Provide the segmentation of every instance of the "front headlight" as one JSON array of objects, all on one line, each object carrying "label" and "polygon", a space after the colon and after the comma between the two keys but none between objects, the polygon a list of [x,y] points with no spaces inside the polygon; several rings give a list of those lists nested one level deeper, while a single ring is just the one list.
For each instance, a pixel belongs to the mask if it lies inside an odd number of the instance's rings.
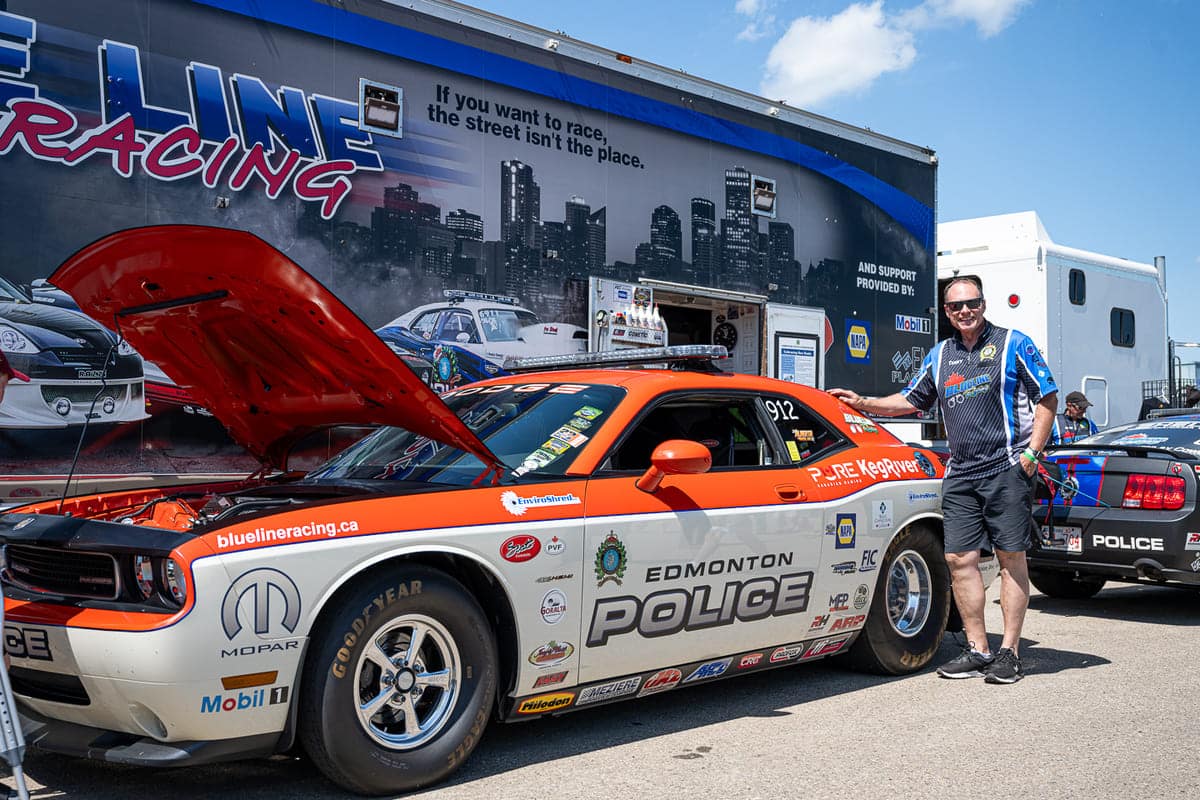
[{"label": "front headlight", "polygon": [[120,339],[117,348],[117,354],[120,356],[130,356],[136,354],[136,350],[124,339]]},{"label": "front headlight", "polygon": [[0,325],[0,350],[9,353],[22,353],[33,354],[38,352],[38,348],[23,334],[17,329],[7,325]]},{"label": "front headlight", "polygon": [[184,605],[187,595],[187,588],[186,573],[182,565],[173,558],[167,558],[162,561],[162,580],[163,588],[168,592],[170,597],[180,606]]},{"label": "front headlight", "polygon": [[152,558],[142,555],[136,555],[133,562],[135,582],[143,600],[147,600],[152,597],[155,589]]}]

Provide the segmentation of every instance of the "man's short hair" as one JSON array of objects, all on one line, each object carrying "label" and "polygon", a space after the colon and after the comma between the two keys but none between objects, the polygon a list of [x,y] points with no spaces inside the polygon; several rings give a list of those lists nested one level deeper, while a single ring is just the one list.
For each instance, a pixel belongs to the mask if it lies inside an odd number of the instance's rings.
[{"label": "man's short hair", "polygon": [[945,286],[943,292],[943,302],[946,302],[946,298],[949,290],[954,284],[962,282],[968,282],[974,285],[982,298],[983,294],[983,285],[980,277],[972,274],[966,275],[958,275],[951,279]]}]

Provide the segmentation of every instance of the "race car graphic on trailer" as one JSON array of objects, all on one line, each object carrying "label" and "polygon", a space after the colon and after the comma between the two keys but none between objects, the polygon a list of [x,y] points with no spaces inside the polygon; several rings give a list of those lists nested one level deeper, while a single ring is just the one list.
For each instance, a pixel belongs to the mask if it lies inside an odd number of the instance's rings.
[{"label": "race car graphic on trailer", "polygon": [[[600,364],[612,357],[675,359],[677,369],[574,369],[512,374],[436,395],[370,329],[285,256],[247,232],[169,225],[122,232],[83,248],[52,277],[96,319],[119,317],[130,341],[184,384],[265,467],[244,481],[105,494],[31,505],[0,514],[11,674],[29,741],[44,749],[132,764],[184,764],[278,752],[300,742],[330,779],[356,792],[392,794],[442,779],[469,756],[490,716],[521,719],[650,694],[839,653],[866,670],[899,675],[925,667],[941,643],[950,607],[938,504],[941,467],[931,454],[857,421],[845,405],[823,392],[786,382],[686,366],[686,356],[711,356],[710,348],[571,356]],[[376,430],[303,477],[286,470],[288,446],[309,430],[335,424],[376,425]]]},{"label": "race car graphic on trailer", "polygon": [[0,407],[0,428],[17,429],[61,428],[75,425],[130,422],[145,419],[143,392],[143,362],[131,345],[78,311],[35,302],[15,285],[0,277],[0,348],[14,368],[27,378],[10,382]]}]

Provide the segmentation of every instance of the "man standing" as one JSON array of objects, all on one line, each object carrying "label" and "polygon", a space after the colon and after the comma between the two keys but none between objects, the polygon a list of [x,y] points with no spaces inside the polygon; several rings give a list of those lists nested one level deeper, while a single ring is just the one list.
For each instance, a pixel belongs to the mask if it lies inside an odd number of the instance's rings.
[{"label": "man standing", "polygon": [[[953,592],[968,641],[962,653],[938,669],[939,676],[950,678],[985,677],[990,683],[1013,683],[1023,677],[1019,656],[1019,640],[1030,593],[1025,552],[1031,543],[1033,478],[1057,408],[1057,388],[1042,355],[1027,335],[990,324],[984,317],[986,306],[979,277],[962,275],[945,286],[944,309],[957,334],[935,345],[905,390],[883,398],[864,397],[844,388],[829,391],[860,412],[892,417],[939,405],[951,453],[942,499],[946,559],[951,573]],[[990,651],[984,623],[985,592],[979,568],[979,550],[990,545],[1001,565],[1001,604],[1004,621],[1003,645],[994,657]]]},{"label": "man standing", "polygon": [[1075,390],[1066,395],[1064,413],[1056,415],[1050,441],[1050,444],[1069,444],[1076,439],[1092,435],[1098,431],[1097,427],[1086,415],[1086,409],[1092,405],[1083,393]]}]

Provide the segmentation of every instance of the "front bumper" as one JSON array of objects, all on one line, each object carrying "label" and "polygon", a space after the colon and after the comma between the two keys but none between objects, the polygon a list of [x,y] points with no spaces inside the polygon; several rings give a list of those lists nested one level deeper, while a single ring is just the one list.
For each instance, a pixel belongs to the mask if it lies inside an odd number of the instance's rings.
[{"label": "front bumper", "polygon": [[93,424],[134,422],[147,419],[143,382],[140,378],[111,380],[102,386],[100,381],[34,379],[28,382],[13,380],[7,386],[3,404],[0,408],[0,428],[21,429],[37,429],[60,428],[82,424],[89,420]]},{"label": "front bumper", "polygon": [[238,759],[266,756],[278,752],[282,734],[277,732],[213,741],[187,741],[165,742],[134,734],[105,730],[59,720],[51,720],[22,705],[17,712],[27,745],[48,752],[121,764],[164,767],[191,766]]}]

